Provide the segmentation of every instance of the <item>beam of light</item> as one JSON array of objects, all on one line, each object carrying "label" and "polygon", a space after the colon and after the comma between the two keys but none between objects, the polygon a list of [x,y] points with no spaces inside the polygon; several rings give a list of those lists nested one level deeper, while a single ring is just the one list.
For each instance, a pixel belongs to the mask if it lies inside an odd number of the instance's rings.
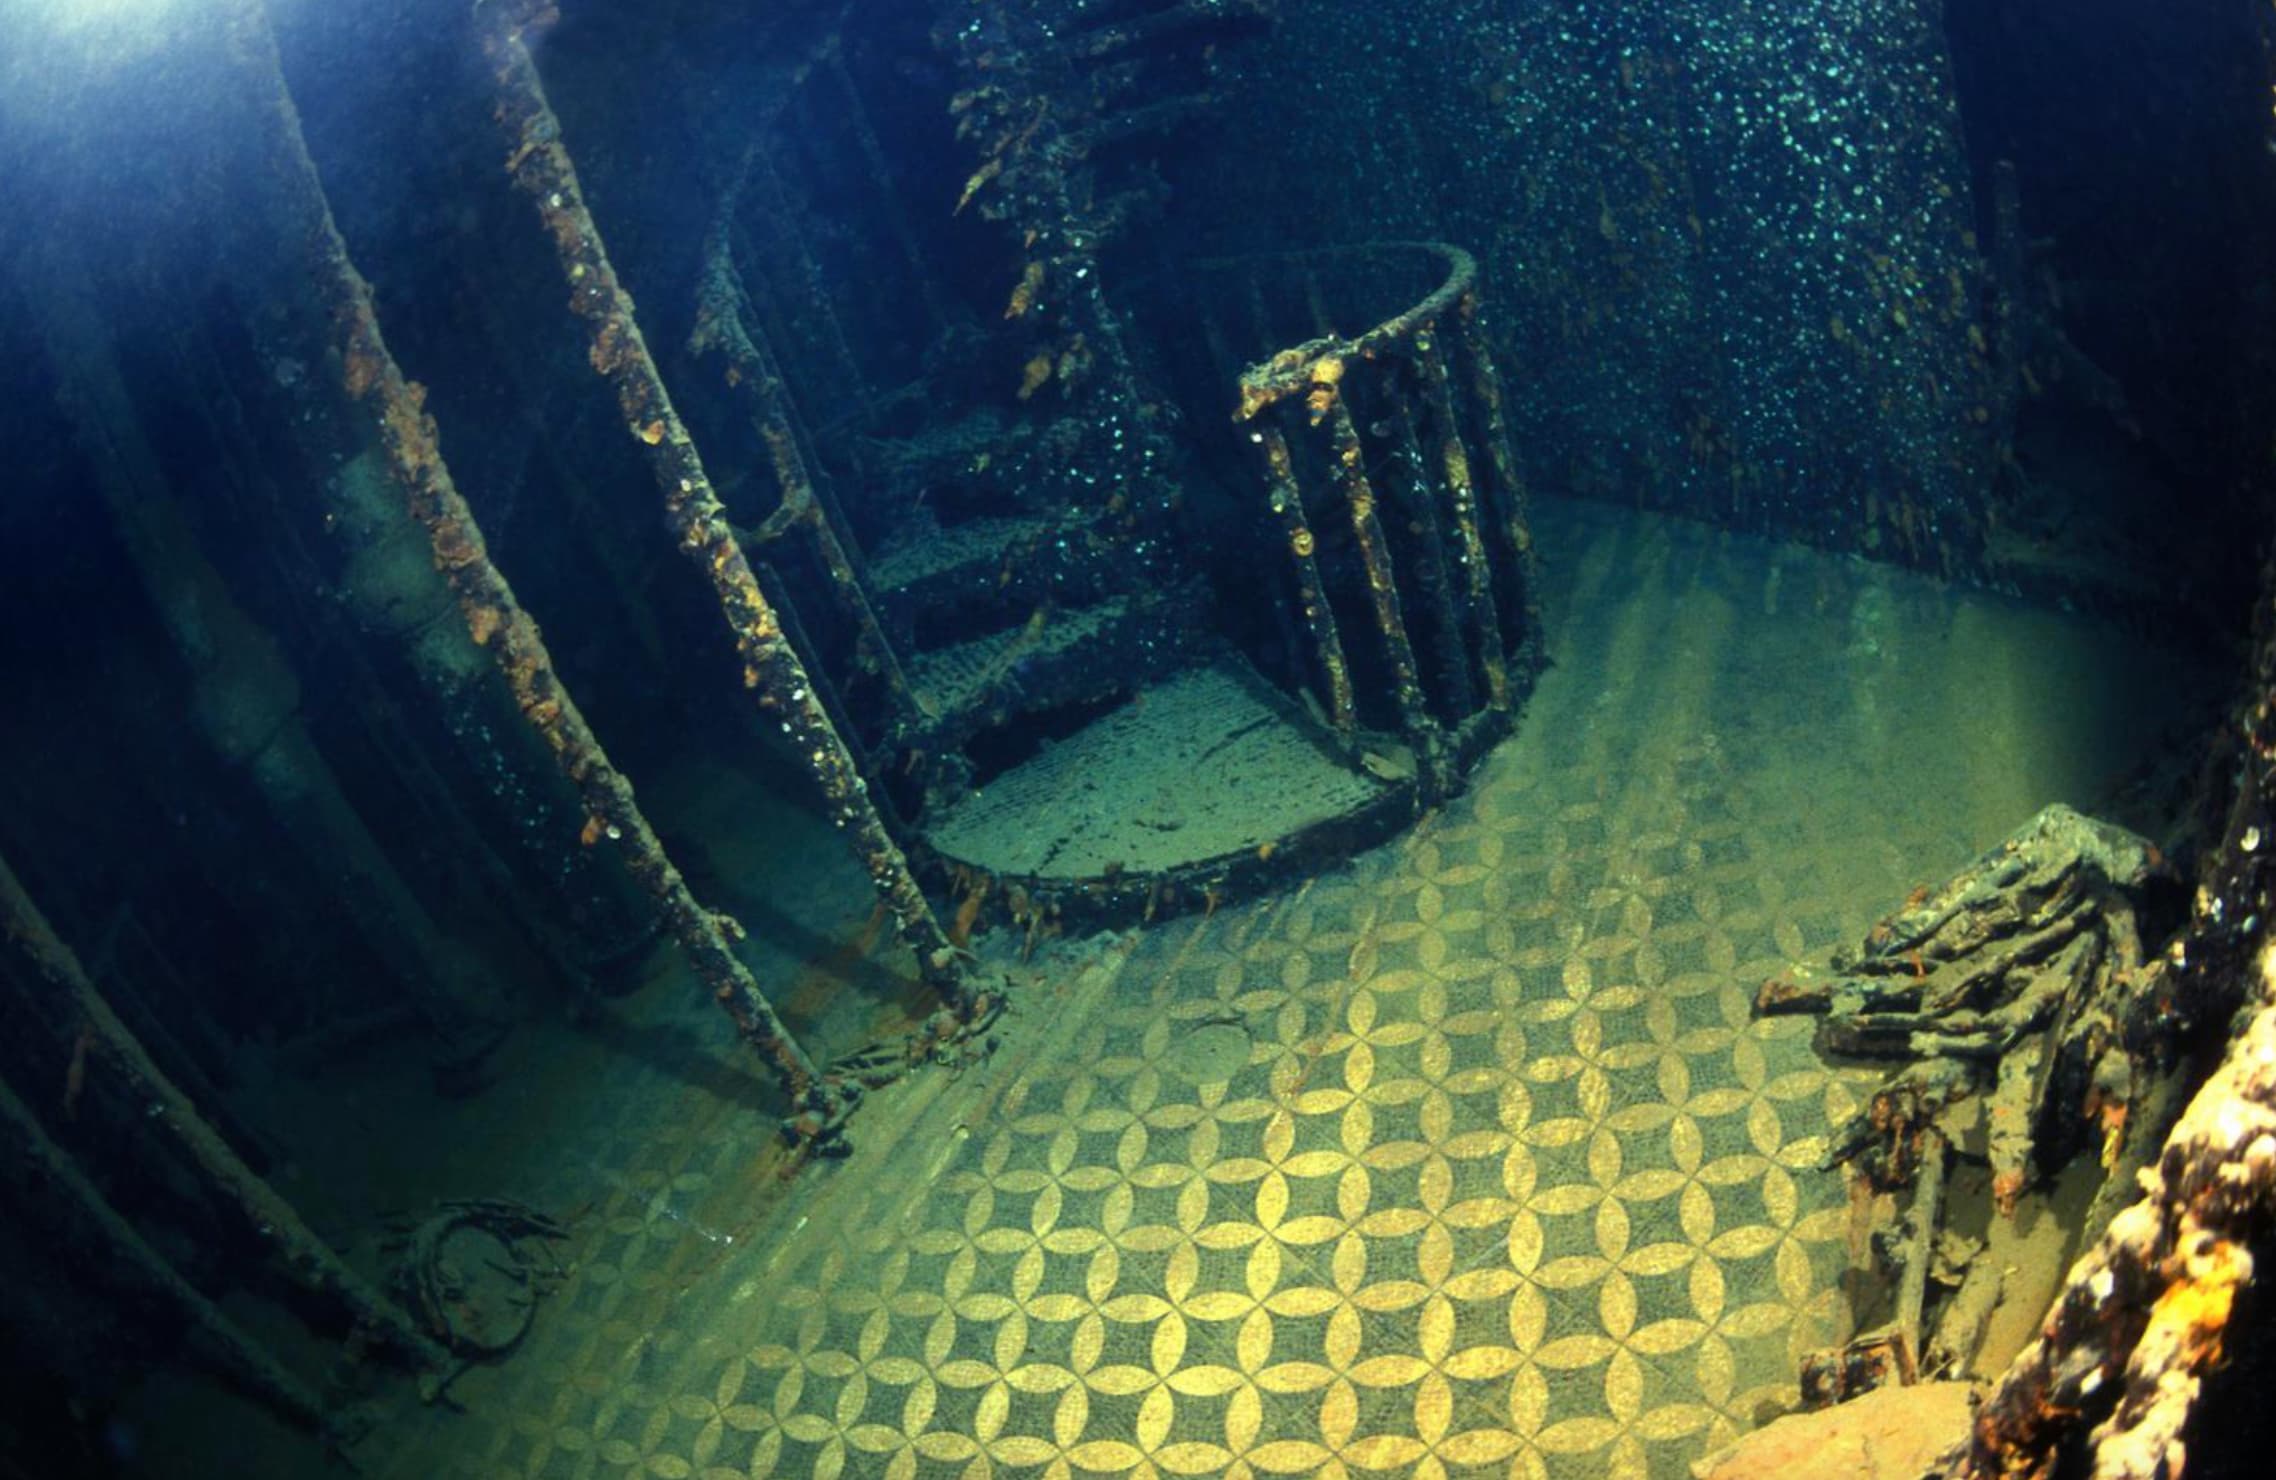
[{"label": "beam of light", "polygon": [[[185,21],[215,8],[206,0],[0,0],[0,35],[13,45],[36,47],[42,42],[62,45],[79,54],[108,52],[127,57],[145,55],[164,47]],[[219,17],[207,13],[205,23],[215,24]]]},{"label": "beam of light", "polygon": [[[229,7],[214,0],[0,0],[0,133],[12,126],[29,128],[34,135],[68,128],[89,109],[158,109],[180,105],[188,78],[177,70],[176,60],[199,49],[199,40],[224,24]],[[133,89],[129,95],[104,97],[105,90],[121,86]]]}]

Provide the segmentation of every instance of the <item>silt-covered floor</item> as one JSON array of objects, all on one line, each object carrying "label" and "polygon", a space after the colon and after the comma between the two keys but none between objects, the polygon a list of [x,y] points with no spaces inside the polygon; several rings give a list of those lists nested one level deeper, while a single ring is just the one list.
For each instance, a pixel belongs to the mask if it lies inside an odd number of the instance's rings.
[{"label": "silt-covered floor", "polygon": [[[1040,956],[992,1059],[875,1094],[854,1123],[855,1155],[775,1181],[773,1134],[685,983],[657,983],[581,1038],[554,1082],[504,1087],[458,1114],[524,1125],[460,1156],[458,1193],[510,1191],[572,1218],[567,1277],[517,1354],[456,1384],[460,1412],[408,1409],[378,1427],[356,1457],[379,1476],[728,1476],[1681,1474],[1700,1452],[1792,1403],[1798,1354],[1843,1335],[1849,1206],[1825,1152],[1867,1080],[1818,1060],[1804,1019],[1749,1020],[1753,988],[1783,964],[1851,942],[1917,884],[1944,876],[2052,800],[2100,810],[2177,716],[2144,697],[2173,694],[2178,663],[2101,627],[1890,570],[1606,508],[1553,502],[1537,510],[1554,661],[1518,728],[1460,798],[1393,845],[1275,897]],[[817,970],[875,973],[854,955],[869,902],[827,835],[801,820],[776,827],[757,866],[796,876]]]}]

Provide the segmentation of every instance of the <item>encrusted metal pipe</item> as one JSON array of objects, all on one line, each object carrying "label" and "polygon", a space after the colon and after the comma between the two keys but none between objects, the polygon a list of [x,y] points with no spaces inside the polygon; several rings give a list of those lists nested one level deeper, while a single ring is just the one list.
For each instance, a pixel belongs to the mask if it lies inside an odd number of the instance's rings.
[{"label": "encrusted metal pipe", "polygon": [[121,1022],[88,977],[73,950],[60,939],[5,859],[0,857],[0,945],[25,961],[29,976],[43,983],[65,1014],[79,1022],[91,1055],[104,1074],[115,1078],[136,1104],[146,1107],[144,1121],[179,1147],[206,1180],[275,1254],[287,1272],[299,1285],[337,1301],[372,1335],[435,1375],[450,1369],[450,1355],[307,1227],[296,1210],[250,1167],[210,1125]]},{"label": "encrusted metal pipe", "polygon": [[[914,950],[921,975],[959,1018],[970,1018],[980,1002],[965,955],[952,945],[869,794],[865,780],[759,586],[694,444],[670,397],[582,194],[580,182],[512,8],[500,7],[484,18],[484,44],[497,88],[496,120],[509,143],[506,173],[535,201],[569,284],[571,308],[589,329],[589,362],[611,385],[627,430],[643,447],[680,550],[704,572],[744,665],[744,680],[775,717],[892,914],[900,937]],[[549,5],[529,19],[539,24],[552,16]]]},{"label": "encrusted metal pipe", "polygon": [[101,1265],[131,1271],[127,1277],[161,1295],[178,1313],[208,1360],[222,1373],[292,1423],[324,1434],[331,1420],[320,1398],[194,1286],[119,1213],[69,1154],[55,1142],[13,1089],[0,1081],[0,1125],[7,1127],[12,1163],[19,1158],[37,1186],[15,1189],[24,1200],[11,1216],[48,1223],[59,1242],[67,1241],[74,1261],[98,1251]]}]

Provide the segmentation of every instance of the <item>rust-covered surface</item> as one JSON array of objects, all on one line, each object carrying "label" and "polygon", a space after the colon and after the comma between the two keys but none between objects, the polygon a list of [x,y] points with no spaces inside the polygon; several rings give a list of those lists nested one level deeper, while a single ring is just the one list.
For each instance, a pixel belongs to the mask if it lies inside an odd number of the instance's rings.
[{"label": "rust-covered surface", "polygon": [[676,411],[582,195],[577,175],[525,42],[525,29],[546,25],[551,8],[539,7],[520,17],[504,11],[491,17],[483,40],[498,83],[497,121],[509,144],[506,171],[537,206],[569,286],[571,310],[588,326],[591,367],[610,384],[625,430],[643,447],[664,506],[667,524],[681,552],[704,573],[744,664],[744,683],[776,720],[885,900],[901,937],[916,954],[919,971],[961,1017],[974,1013],[979,995],[962,954],[950,943],[869,793],[869,786],[760,587],[711,483],[691,434]]},{"label": "rust-covered surface", "polygon": [[316,289],[330,308],[341,387],[349,400],[366,408],[393,480],[431,543],[434,564],[449,582],[472,640],[489,653],[507,679],[525,721],[538,731],[586,806],[585,847],[622,847],[627,867],[657,899],[678,942],[742,1035],[782,1075],[799,1117],[817,1112],[833,1126],[840,1108],[810,1059],[786,1029],[732,948],[742,926],[696,902],[635,801],[630,783],[610,760],[560,679],[542,635],[487,552],[482,535],[442,456],[436,422],[426,411],[424,388],[406,379],[386,346],[368,284],[350,260],[300,136],[297,112],[277,73],[273,46],[255,8],[249,5],[237,15],[234,39],[251,77],[268,80],[268,147],[278,166],[278,184],[314,258]]}]

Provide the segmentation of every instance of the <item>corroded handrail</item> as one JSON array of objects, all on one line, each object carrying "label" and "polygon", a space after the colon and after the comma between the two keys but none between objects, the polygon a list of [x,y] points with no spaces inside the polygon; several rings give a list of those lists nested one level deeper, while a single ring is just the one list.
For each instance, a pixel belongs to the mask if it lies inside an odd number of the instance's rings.
[{"label": "corroded handrail", "polygon": [[[1269,406],[1303,392],[1316,425],[1326,414],[1322,389],[1331,395],[1350,361],[1371,359],[1395,349],[1408,347],[1449,311],[1475,297],[1478,273],[1474,257],[1463,248],[1444,243],[1403,241],[1370,245],[1323,248],[1281,255],[1271,260],[1283,265],[1300,266],[1337,259],[1376,256],[1395,251],[1421,251],[1442,259],[1448,271],[1444,281],[1418,302],[1353,337],[1327,333],[1283,349],[1245,369],[1240,376],[1237,421],[1249,421]],[[1203,268],[1225,268],[1265,259],[1211,259]]]}]

